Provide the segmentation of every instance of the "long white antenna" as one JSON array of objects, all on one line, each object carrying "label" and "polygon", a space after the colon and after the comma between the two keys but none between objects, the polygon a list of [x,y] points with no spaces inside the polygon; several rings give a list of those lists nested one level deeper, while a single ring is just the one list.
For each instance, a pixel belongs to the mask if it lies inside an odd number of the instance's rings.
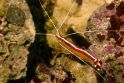
[{"label": "long white antenna", "polygon": [[41,5],[41,6],[47,15],[51,22],[55,28],[58,33],[58,31],[60,29],[67,18],[70,12],[74,5],[76,1],[76,0],[74,2],[68,12],[65,18],[62,22],[59,28],[59,29],[57,29],[57,28],[50,17],[49,14],[48,14],[43,6],[43,5],[40,0],[39,1]]},{"label": "long white antenna", "polygon": [[118,31],[122,32],[120,31],[124,32],[124,30],[95,30],[93,31],[84,31],[76,32],[68,34],[65,36],[64,37],[64,38],[72,35],[84,33],[91,33],[104,32],[116,32],[114,31],[120,32]]},{"label": "long white antenna", "polygon": [[58,30],[60,29],[67,18],[74,5],[76,1],[77,0],[75,0],[68,12],[66,16],[62,22]]},{"label": "long white antenna", "polygon": [[58,33],[58,30],[50,17],[49,14],[48,14],[43,6],[43,5],[40,0],[39,1],[41,5],[41,6],[47,15],[50,20],[52,24],[55,28]]},{"label": "long white antenna", "polygon": [[50,34],[46,33],[48,34],[42,33],[36,33],[36,35],[45,35],[56,36],[54,34]]},{"label": "long white antenna", "polygon": [[[120,32],[118,31],[122,32],[120,31],[124,32],[124,30],[96,30],[92,31],[86,31],[76,32],[68,34],[65,36],[63,37],[65,37],[72,35],[77,34],[80,33],[78,34],[83,33],[89,33],[102,32],[116,32],[114,31]],[[54,34],[50,34],[46,33],[48,34],[42,33],[36,33],[36,35],[47,35],[56,36]]]}]

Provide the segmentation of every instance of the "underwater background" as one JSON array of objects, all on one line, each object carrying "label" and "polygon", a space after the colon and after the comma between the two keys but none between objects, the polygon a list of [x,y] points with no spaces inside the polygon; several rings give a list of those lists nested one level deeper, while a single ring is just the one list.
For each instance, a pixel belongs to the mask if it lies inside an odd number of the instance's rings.
[{"label": "underwater background", "polygon": [[[124,39],[123,41],[124,33],[124,11],[123,13],[124,7],[124,0],[1,0],[0,3],[0,83],[123,83],[124,79]],[[88,53],[93,57],[102,61],[102,65],[99,70],[94,66],[95,62],[89,58],[85,60],[85,57],[79,57],[71,52],[64,48],[60,45],[62,41],[57,39],[55,35],[57,34],[56,29],[60,31],[61,36],[73,44],[78,48],[80,48]],[[88,60],[91,60],[89,64]]]}]

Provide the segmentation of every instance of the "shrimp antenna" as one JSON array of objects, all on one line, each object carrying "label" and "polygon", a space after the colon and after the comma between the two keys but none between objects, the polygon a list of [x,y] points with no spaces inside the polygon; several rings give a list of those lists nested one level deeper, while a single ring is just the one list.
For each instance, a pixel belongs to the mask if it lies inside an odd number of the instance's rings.
[{"label": "shrimp antenna", "polygon": [[76,1],[77,0],[75,0],[68,12],[61,24],[58,30],[61,28],[67,18],[73,7]]},{"label": "shrimp antenna", "polygon": [[[84,33],[93,33],[98,31],[101,32],[108,32],[106,31],[111,32],[120,31],[124,31],[124,30],[95,30],[93,31],[84,31],[76,32],[68,34],[65,36],[63,37],[68,37],[68,36],[77,34]],[[36,35],[45,35],[56,36],[54,34],[50,34],[46,33],[48,34],[42,33],[36,33]]]},{"label": "shrimp antenna", "polygon": [[58,33],[58,30],[56,26],[55,25],[47,12],[43,6],[43,5],[40,0],[38,1],[40,2],[42,9],[43,7],[44,12],[46,13],[52,24]]},{"label": "shrimp antenna", "polygon": [[59,28],[59,29],[57,29],[57,28],[50,17],[49,14],[48,14],[43,6],[43,5],[40,0],[39,1],[41,5],[41,6],[47,15],[50,20],[52,24],[55,28],[58,33],[58,31],[60,29],[67,18],[74,5],[76,1],[76,0],[74,2],[68,12],[65,18],[62,22]]},{"label": "shrimp antenna", "polygon": [[84,33],[89,33],[102,32],[116,32],[114,31],[120,32],[118,31],[122,32],[120,31],[124,32],[124,30],[95,30],[93,31],[84,31],[76,32],[68,34],[65,36],[63,37],[66,37],[77,34]]},{"label": "shrimp antenna", "polygon": [[48,34],[42,33],[36,33],[36,35],[45,35],[56,36],[54,34],[50,34],[46,33]]}]

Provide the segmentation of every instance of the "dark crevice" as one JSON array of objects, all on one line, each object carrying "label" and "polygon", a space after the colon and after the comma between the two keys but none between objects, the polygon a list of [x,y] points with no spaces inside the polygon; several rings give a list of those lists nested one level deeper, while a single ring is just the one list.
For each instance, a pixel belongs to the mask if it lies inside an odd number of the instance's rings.
[{"label": "dark crevice", "polygon": [[[77,46],[81,48],[85,47],[86,49],[91,45],[84,37],[77,33],[78,34],[73,34],[69,36],[73,41],[75,44]],[[72,28],[69,28],[67,32],[67,34],[76,33]]]}]

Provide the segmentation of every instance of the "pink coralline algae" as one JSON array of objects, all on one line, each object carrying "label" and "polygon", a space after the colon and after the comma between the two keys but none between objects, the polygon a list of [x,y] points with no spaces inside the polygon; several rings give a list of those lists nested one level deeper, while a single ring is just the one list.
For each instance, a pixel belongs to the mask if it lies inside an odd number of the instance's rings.
[{"label": "pink coralline algae", "polygon": [[36,74],[38,74],[34,76],[30,82],[31,83],[42,83],[40,82],[44,83],[42,82],[51,83],[52,83],[56,81],[59,81],[61,83],[66,83],[64,82],[66,77],[67,77],[67,74],[60,68],[59,70],[57,66],[56,68],[55,66],[51,68],[47,67],[45,64],[41,63],[39,64],[38,65],[36,69]]},{"label": "pink coralline algae", "polygon": [[88,52],[92,54],[94,56],[98,58],[102,59],[103,63],[103,67],[102,67],[106,72],[107,83],[123,83],[124,81],[124,2],[122,1],[120,2],[113,2],[110,4],[105,4],[95,11],[93,13],[88,21],[88,22],[85,35],[87,39],[92,45],[88,48]]},{"label": "pink coralline algae", "polygon": [[113,44],[109,44],[107,45],[106,45],[103,51],[103,53],[107,54],[111,54],[116,52],[116,50]]}]

